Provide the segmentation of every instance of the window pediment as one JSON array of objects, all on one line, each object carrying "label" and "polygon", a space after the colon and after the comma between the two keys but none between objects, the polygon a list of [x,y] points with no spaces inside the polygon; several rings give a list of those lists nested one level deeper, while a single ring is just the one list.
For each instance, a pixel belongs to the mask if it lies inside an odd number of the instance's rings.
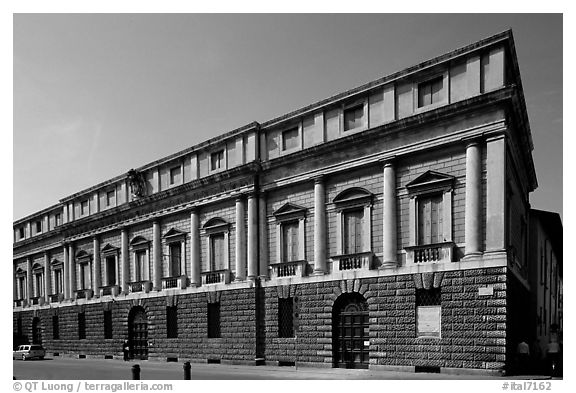
[{"label": "window pediment", "polygon": [[50,263],[51,268],[54,269],[59,269],[63,267],[63,262],[59,260],[55,259],[53,259]]},{"label": "window pediment", "polygon": [[185,232],[175,228],[171,228],[163,237],[167,242],[175,241],[179,241],[183,238],[187,236],[187,232]]},{"label": "window pediment", "polygon": [[32,268],[32,271],[35,273],[39,273],[43,272],[44,269],[43,266],[38,263],[35,263]]},{"label": "window pediment", "polygon": [[149,241],[145,238],[142,236],[135,236],[130,242],[130,246],[138,248],[141,247],[146,247],[149,245]]},{"label": "window pediment", "polygon": [[91,259],[91,254],[88,254],[86,251],[82,250],[78,252],[77,252],[75,256],[77,262],[80,263],[89,263]]},{"label": "window pediment", "polygon": [[115,254],[119,252],[119,248],[115,247],[108,243],[102,248],[101,253],[105,255]]},{"label": "window pediment", "polygon": [[282,221],[295,218],[300,218],[305,217],[307,209],[301,206],[288,202],[278,209],[273,214],[278,221]]},{"label": "window pediment", "polygon": [[25,277],[26,275],[26,271],[22,270],[24,269],[18,268],[16,271],[16,276],[19,277]]},{"label": "window pediment", "polygon": [[229,223],[224,220],[223,219],[218,217],[214,217],[209,220],[204,224],[203,229],[208,232],[223,232],[228,231],[229,227]]},{"label": "window pediment", "polygon": [[345,190],[339,193],[333,200],[333,201],[337,206],[342,207],[355,206],[368,205],[372,203],[373,194],[363,188],[358,187],[354,187]]},{"label": "window pediment", "polygon": [[406,185],[409,193],[421,193],[439,191],[447,191],[451,189],[454,181],[455,177],[450,175],[435,171],[429,170],[412,181]]}]

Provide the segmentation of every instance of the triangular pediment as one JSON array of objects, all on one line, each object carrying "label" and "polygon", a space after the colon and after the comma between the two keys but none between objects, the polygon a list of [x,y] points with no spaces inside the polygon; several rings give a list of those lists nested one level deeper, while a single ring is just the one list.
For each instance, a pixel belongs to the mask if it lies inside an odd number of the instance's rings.
[{"label": "triangular pediment", "polygon": [[429,170],[407,184],[406,187],[410,190],[415,190],[423,188],[437,188],[451,187],[455,177],[450,175],[435,171]]},{"label": "triangular pediment", "polygon": [[166,238],[182,236],[186,236],[187,234],[187,233],[181,230],[174,228],[172,228],[162,237]]},{"label": "triangular pediment", "polygon": [[110,252],[114,252],[118,250],[118,248],[111,245],[112,244],[107,243],[102,249],[102,252],[105,253]]},{"label": "triangular pediment", "polygon": [[295,214],[300,214],[304,215],[307,209],[304,207],[288,202],[278,209],[272,214],[275,216],[281,216]]}]

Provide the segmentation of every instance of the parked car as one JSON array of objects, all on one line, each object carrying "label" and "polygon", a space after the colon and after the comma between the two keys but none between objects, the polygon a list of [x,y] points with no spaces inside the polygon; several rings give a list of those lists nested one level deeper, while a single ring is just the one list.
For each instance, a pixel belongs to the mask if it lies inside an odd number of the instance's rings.
[{"label": "parked car", "polygon": [[45,353],[45,349],[41,345],[37,344],[30,344],[28,345],[20,345],[17,350],[13,351],[13,359],[20,359],[25,360],[35,358],[44,359]]}]

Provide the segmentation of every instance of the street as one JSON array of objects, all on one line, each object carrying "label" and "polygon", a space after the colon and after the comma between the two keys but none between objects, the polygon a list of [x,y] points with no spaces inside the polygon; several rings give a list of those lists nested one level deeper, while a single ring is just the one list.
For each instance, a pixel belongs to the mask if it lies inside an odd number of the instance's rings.
[{"label": "street", "polygon": [[[184,380],[183,363],[173,363],[154,361],[136,361],[126,362],[118,360],[61,358],[59,357],[27,361],[13,360],[13,374],[16,379],[45,380],[132,380],[132,366],[139,364],[141,372],[140,376],[141,380]],[[324,368],[305,368],[266,366],[221,365],[217,364],[191,363],[191,379],[196,380],[269,380],[278,379],[282,380],[341,379],[404,380],[449,379],[499,379],[495,377],[471,375],[460,375],[417,373],[410,373],[390,371],[355,370]]]}]

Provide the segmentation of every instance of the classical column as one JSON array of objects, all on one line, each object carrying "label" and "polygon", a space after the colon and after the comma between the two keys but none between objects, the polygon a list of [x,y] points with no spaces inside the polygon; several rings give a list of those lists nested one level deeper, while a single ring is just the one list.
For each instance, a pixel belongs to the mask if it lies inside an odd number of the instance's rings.
[{"label": "classical column", "polygon": [[383,255],[382,268],[393,268],[397,267],[397,228],[396,205],[396,184],[394,164],[390,161],[384,162],[383,177]]},{"label": "classical column", "polygon": [[69,277],[69,298],[74,300],[75,296],[76,284],[76,270],[74,246],[73,243],[68,243],[68,255]]},{"label": "classical column", "polygon": [[486,251],[503,251],[505,248],[505,241],[506,237],[505,228],[506,178],[506,163],[505,156],[506,152],[505,147],[506,142],[505,135],[501,135],[487,139],[487,190],[486,195],[487,199],[486,208],[487,209],[486,216],[487,221],[486,226]]},{"label": "classical column", "polygon": [[481,255],[481,162],[481,155],[479,143],[475,141],[467,143],[466,150],[466,183],[465,222],[465,257]]},{"label": "classical column", "polygon": [[162,275],[162,257],[161,234],[160,221],[154,221],[153,224],[153,286],[154,290],[158,291],[162,289],[161,281]]},{"label": "classical column", "polygon": [[32,263],[32,257],[28,257],[27,260],[27,275],[26,279],[27,283],[27,290],[26,299],[28,303],[29,304],[30,304],[30,300],[33,294],[33,284]]},{"label": "classical column", "polygon": [[244,202],[240,196],[236,200],[236,243],[235,247],[236,255],[236,280],[245,280],[246,276],[246,242],[245,215],[245,211]]},{"label": "classical column", "polygon": [[259,223],[259,276],[262,278],[268,278],[268,256],[267,221],[266,202],[266,198],[264,193],[259,193],[259,201],[258,205],[259,209],[259,213],[258,217]]},{"label": "classical column", "polygon": [[101,263],[100,246],[100,242],[98,236],[94,236],[93,241],[93,269],[94,267],[93,276],[93,286],[94,296],[99,297],[100,293],[101,279]]},{"label": "classical column", "polygon": [[63,273],[62,281],[63,286],[62,291],[63,289],[63,295],[64,299],[69,299],[71,298],[70,294],[69,277],[70,273],[68,253],[68,248],[67,244],[63,244]]},{"label": "classical column", "polygon": [[127,228],[122,228],[121,233],[121,265],[122,269],[121,274],[121,291],[124,295],[129,293],[130,273],[130,260],[129,251],[128,232]]},{"label": "classical column", "polygon": [[255,193],[250,193],[248,196],[248,224],[247,235],[248,239],[247,244],[248,270],[248,278],[255,279],[258,274],[258,228],[257,199]]},{"label": "classical column", "polygon": [[49,303],[51,290],[50,287],[51,278],[50,263],[50,256],[47,250],[44,253],[44,299],[46,303]]},{"label": "classical column", "polygon": [[201,281],[200,274],[201,270],[200,257],[200,243],[199,220],[199,213],[197,209],[193,209],[191,213],[190,218],[190,249],[191,271],[191,275],[190,280],[192,286],[197,286],[201,285]]},{"label": "classical column", "polygon": [[318,177],[314,179],[314,259],[314,274],[326,274],[326,245],[327,241],[326,236],[326,222],[325,197],[325,189],[323,177]]}]

